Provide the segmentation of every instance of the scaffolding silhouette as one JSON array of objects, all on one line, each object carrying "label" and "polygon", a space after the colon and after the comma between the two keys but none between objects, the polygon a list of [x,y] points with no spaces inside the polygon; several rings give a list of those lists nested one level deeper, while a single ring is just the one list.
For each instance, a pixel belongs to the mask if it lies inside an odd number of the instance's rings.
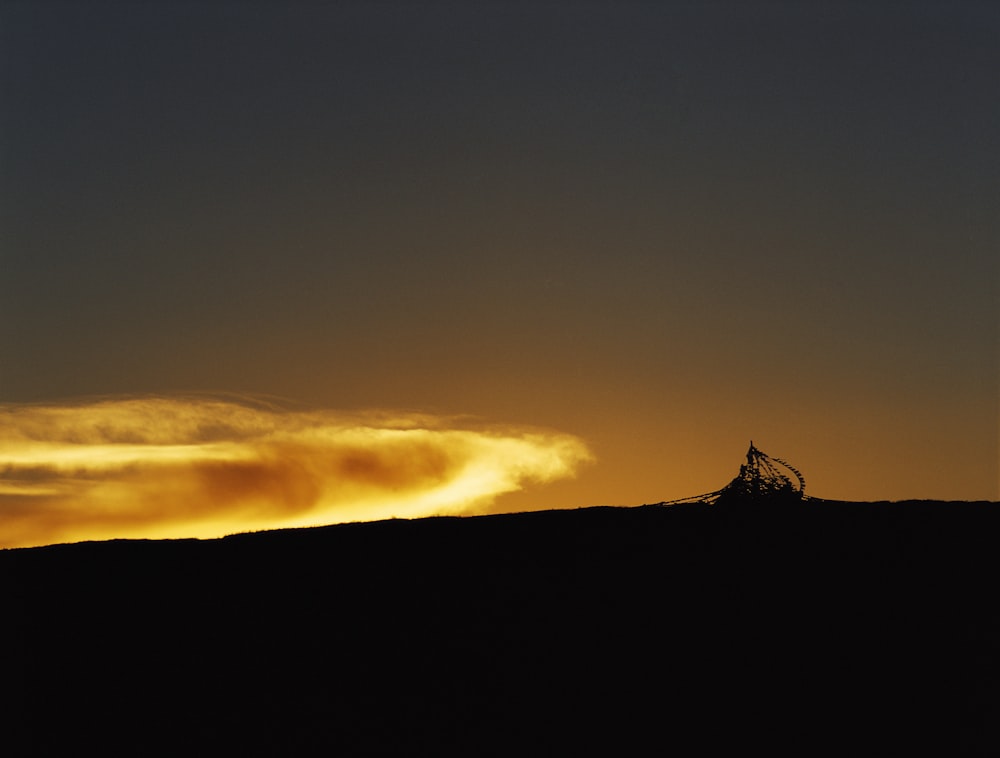
[{"label": "scaffolding silhouette", "polygon": [[804,493],[805,481],[800,471],[782,459],[769,456],[755,446],[751,440],[746,456],[746,463],[740,466],[739,474],[724,487],[713,492],[658,503],[657,505],[670,505],[686,503],[700,503],[717,504],[729,501],[791,502],[809,499]]}]

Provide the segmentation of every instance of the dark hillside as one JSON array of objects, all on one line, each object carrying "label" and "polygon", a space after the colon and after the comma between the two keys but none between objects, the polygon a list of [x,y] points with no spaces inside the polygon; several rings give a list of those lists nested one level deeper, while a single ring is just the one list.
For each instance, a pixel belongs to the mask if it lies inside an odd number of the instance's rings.
[{"label": "dark hillside", "polygon": [[60,755],[88,749],[134,754],[415,754],[503,755],[629,752],[752,749],[801,754],[821,752],[889,753],[918,746],[947,753],[1000,751],[1000,613],[994,581],[1000,574],[1000,503],[827,504],[808,502],[793,510],[688,505],[582,509],[472,518],[435,518],[240,535],[213,541],[113,541],[0,552],[0,580],[4,597],[2,726],[7,755]]}]

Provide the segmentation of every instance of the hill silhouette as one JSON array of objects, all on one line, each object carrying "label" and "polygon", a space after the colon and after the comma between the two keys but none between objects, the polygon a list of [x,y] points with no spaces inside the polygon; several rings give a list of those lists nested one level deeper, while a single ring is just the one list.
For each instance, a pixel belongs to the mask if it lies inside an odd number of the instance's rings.
[{"label": "hill silhouette", "polygon": [[116,541],[1,551],[0,568],[4,602],[2,723],[7,755],[58,755],[89,747],[115,754],[385,755],[418,754],[494,755],[764,750],[789,754],[896,752],[914,747],[958,753],[995,753],[1000,747],[1000,611],[995,594],[1000,503],[834,503],[815,501],[774,509],[730,499],[723,505],[600,507],[481,517],[402,520],[238,535],[218,540]]}]

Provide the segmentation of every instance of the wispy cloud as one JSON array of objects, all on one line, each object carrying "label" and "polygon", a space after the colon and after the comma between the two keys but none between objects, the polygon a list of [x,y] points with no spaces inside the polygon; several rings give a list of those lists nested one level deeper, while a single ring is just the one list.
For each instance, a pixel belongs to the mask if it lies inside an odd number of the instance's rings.
[{"label": "wispy cloud", "polygon": [[0,547],[28,546],[89,539],[211,537],[247,530],[477,511],[503,493],[573,475],[591,456],[585,444],[576,437],[551,431],[472,424],[460,419],[409,413],[343,413],[326,410],[297,411],[266,404],[197,397],[146,397],[109,399],[62,405],[0,405]]}]

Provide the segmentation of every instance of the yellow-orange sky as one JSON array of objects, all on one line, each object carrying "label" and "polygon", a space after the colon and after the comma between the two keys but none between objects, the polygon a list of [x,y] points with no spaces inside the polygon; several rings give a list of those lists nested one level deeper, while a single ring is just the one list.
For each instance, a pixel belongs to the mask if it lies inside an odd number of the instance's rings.
[{"label": "yellow-orange sky", "polygon": [[545,430],[501,428],[456,418],[436,418],[423,414],[386,412],[359,414],[299,410],[206,397],[137,397],[96,399],[58,405],[0,406],[0,547],[20,547],[90,539],[216,537],[242,531],[394,518],[483,512],[498,495],[519,489],[527,482],[541,483],[569,476],[592,458],[584,444],[574,437]]},{"label": "yellow-orange sky", "polygon": [[223,392],[280,397],[286,406],[359,414],[388,407],[441,419],[468,416],[517,429],[542,428],[582,439],[595,458],[573,477],[496,496],[494,510],[653,502],[714,490],[734,476],[749,440],[802,469],[812,495],[850,499],[998,499],[998,235],[995,210],[1000,100],[993,96],[1000,61],[998,12],[988,4],[896,3],[450,3],[69,4],[41,1],[0,6],[0,401],[10,407],[92,396],[122,398]]}]

